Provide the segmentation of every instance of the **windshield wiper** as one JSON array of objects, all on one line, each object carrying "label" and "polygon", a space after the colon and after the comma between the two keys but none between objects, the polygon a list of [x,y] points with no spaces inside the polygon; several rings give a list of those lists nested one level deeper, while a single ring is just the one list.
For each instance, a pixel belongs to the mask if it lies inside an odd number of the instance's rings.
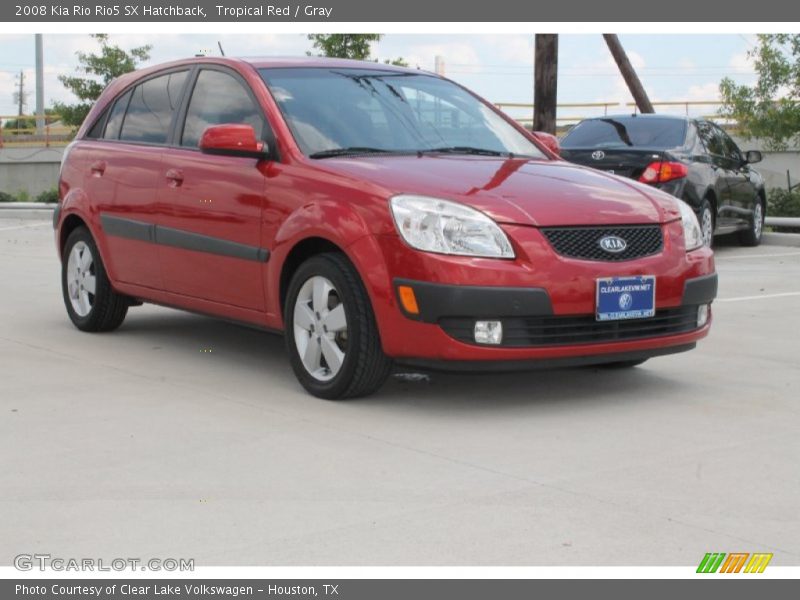
[{"label": "windshield wiper", "polygon": [[489,156],[504,156],[513,157],[513,154],[509,152],[503,152],[489,149],[467,146],[449,146],[444,147],[419,150],[419,153],[442,153],[463,154]]},{"label": "windshield wiper", "polygon": [[352,146],[354,147],[337,148],[329,149],[316,152],[309,155],[310,158],[315,159],[320,159],[343,156],[364,154],[383,153],[390,153],[395,151],[385,149],[370,147]]}]

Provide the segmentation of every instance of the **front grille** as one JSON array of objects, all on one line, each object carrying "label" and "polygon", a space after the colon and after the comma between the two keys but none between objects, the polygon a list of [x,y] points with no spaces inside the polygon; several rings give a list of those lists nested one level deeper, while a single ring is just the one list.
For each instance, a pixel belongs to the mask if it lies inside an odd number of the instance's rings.
[{"label": "front grille", "polygon": [[[697,306],[683,306],[678,308],[661,309],[656,312],[655,316],[649,318],[612,321],[596,321],[594,315],[529,317],[502,319],[503,329],[502,347],[526,347],[566,345],[610,342],[671,335],[697,330]],[[474,344],[474,332],[475,318],[442,318],[439,323],[447,334],[461,341]]]},{"label": "front grille", "polygon": [[[663,246],[662,232],[660,225],[641,225],[637,226],[595,227],[543,228],[541,230],[551,245],[558,254],[572,258],[600,261],[624,261],[652,255],[660,252]],[[600,240],[608,236],[613,236],[623,239],[627,244],[624,250],[616,253],[605,250],[600,246]]]}]

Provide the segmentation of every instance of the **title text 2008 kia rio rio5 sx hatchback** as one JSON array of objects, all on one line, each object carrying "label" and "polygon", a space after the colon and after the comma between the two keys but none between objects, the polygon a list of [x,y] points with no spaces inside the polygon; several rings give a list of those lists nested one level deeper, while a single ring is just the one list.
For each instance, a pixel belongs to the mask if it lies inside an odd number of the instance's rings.
[{"label": "title text 2008 kia rio rio5 sx hatchback", "polygon": [[109,331],[121,325],[129,307],[150,302],[232,319],[283,332],[292,367],[305,389],[322,398],[345,398],[372,393],[384,382],[394,362],[420,368],[505,369],[593,364],[632,366],[651,357],[691,349],[709,330],[717,283],[712,252],[704,244],[694,212],[683,202],[643,184],[562,161],[522,127],[461,86],[429,73],[371,63],[311,58],[251,60],[200,58],[165,64],[122,76],[107,87],[64,155],[55,223],[66,309],[73,323],[83,331]]}]

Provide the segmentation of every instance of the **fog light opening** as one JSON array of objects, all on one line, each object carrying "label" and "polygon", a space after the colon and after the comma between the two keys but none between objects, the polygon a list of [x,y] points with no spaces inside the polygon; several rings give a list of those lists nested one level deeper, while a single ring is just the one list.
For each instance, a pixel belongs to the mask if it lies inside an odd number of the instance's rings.
[{"label": "fog light opening", "polygon": [[706,304],[698,306],[697,319],[697,327],[703,327],[708,321],[710,313],[710,305]]},{"label": "fog light opening", "polygon": [[474,329],[474,338],[476,343],[497,345],[502,343],[503,334],[501,321],[476,321]]}]

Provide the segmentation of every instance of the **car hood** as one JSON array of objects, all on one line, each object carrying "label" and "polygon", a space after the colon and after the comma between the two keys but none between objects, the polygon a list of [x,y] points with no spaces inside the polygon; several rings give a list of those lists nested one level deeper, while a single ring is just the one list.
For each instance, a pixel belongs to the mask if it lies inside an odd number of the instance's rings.
[{"label": "car hood", "polygon": [[318,166],[344,176],[370,182],[390,195],[402,193],[426,195],[464,203],[485,213],[498,222],[539,226],[664,223],[681,217],[673,197],[623,178],[561,161],[543,161],[518,158],[503,158],[447,155],[377,156],[318,160]]}]

